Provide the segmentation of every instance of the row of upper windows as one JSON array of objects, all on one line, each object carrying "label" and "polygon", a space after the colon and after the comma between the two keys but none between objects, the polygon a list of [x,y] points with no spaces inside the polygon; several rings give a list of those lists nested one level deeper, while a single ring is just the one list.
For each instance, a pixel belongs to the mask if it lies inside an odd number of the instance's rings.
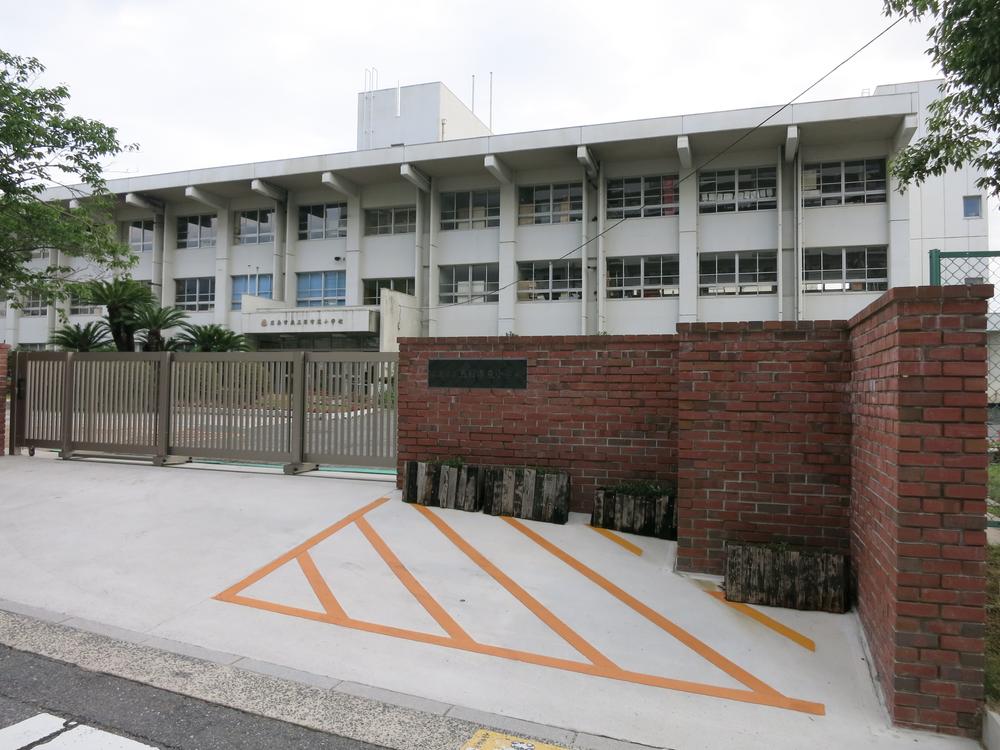
[{"label": "row of upper windows", "polygon": [[[886,202],[886,161],[882,159],[807,163],[802,170],[803,207]],[[702,171],[698,175],[699,213],[725,213],[772,209],[777,207],[777,179],[775,166]],[[654,175],[607,179],[607,219],[677,215],[679,211],[679,175]],[[519,187],[518,194],[518,223],[522,225],[564,223],[582,220],[583,186],[574,182]],[[442,230],[487,228],[500,226],[499,189],[441,193],[440,226]],[[347,203],[334,203],[299,207],[299,240],[345,237],[347,230]],[[382,235],[416,232],[416,209],[415,205],[365,210],[365,235]],[[270,243],[274,240],[274,209],[249,209],[235,212],[234,241],[238,244]],[[216,215],[196,215],[177,218],[177,248],[215,247],[218,221]],[[153,220],[138,220],[127,223],[127,243],[137,251],[152,251],[154,224]]]},{"label": "row of upper windows", "polygon": [[[803,251],[802,289],[807,293],[838,292],[878,292],[888,289],[887,252],[884,246],[871,247],[809,248]],[[777,293],[777,254],[775,250],[704,253],[699,256],[698,295],[703,296],[764,295]],[[646,256],[607,258],[606,296],[610,299],[630,299],[676,297],[679,293],[679,259],[677,255],[650,255]],[[583,288],[581,260],[563,260],[518,262],[517,300],[522,301],[580,300]],[[499,263],[482,263],[439,267],[439,304],[498,302],[499,298]]]}]

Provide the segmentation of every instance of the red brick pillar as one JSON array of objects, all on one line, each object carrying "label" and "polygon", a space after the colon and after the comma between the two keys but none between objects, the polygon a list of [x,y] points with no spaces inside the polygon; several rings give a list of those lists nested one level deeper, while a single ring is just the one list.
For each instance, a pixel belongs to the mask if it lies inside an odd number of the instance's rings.
[{"label": "red brick pillar", "polygon": [[857,586],[857,607],[892,719],[900,725],[977,737],[983,698],[985,597],[986,395],[986,300],[992,296],[992,286],[895,288],[849,321],[853,364],[851,386],[852,440],[851,551]]},{"label": "red brick pillar", "polygon": [[0,344],[0,456],[5,455],[7,443],[6,424],[6,411],[8,387],[7,374],[7,363],[10,346],[7,344]]}]

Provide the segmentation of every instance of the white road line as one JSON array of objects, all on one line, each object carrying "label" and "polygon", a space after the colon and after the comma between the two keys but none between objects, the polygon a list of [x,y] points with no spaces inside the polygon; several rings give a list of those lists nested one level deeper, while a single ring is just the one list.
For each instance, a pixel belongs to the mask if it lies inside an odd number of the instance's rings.
[{"label": "white road line", "polygon": [[[52,739],[37,746],[38,750],[156,750],[153,747],[91,727],[81,725],[54,735]],[[63,730],[66,720],[48,714],[41,714],[0,730],[0,750],[17,750]]]}]

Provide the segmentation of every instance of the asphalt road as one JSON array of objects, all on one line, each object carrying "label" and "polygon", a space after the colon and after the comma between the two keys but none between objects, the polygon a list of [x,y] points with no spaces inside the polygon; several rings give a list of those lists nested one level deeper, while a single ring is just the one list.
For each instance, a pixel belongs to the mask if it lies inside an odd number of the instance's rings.
[{"label": "asphalt road", "polygon": [[[66,663],[0,646],[0,729],[13,725],[42,713],[50,714],[159,748],[187,750],[252,750],[256,748],[308,750],[377,750],[377,746],[249,714],[108,675],[87,671]],[[43,750],[45,744],[31,745]]]}]

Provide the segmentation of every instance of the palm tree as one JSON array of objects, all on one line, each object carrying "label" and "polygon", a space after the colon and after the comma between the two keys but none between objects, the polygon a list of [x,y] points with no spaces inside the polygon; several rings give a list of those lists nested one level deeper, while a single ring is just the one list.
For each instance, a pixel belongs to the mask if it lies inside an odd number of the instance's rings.
[{"label": "palm tree", "polygon": [[199,325],[193,324],[185,324],[181,326],[183,332],[174,339],[180,347],[187,351],[202,352],[215,352],[248,351],[250,347],[246,339],[242,334],[238,334],[222,325],[214,324]]},{"label": "palm tree", "polygon": [[119,352],[135,352],[135,334],[137,330],[134,321],[135,312],[140,307],[153,304],[153,294],[148,286],[129,278],[117,278],[110,281],[92,280],[80,285],[78,293],[82,300],[94,305],[103,305],[108,309],[104,318],[109,332]]},{"label": "palm tree", "polygon": [[168,344],[162,333],[163,330],[177,327],[183,324],[188,318],[187,313],[179,309],[151,304],[137,308],[132,318],[136,331],[141,331],[139,340],[143,352],[161,352],[167,350]]},{"label": "palm tree", "polygon": [[80,352],[107,351],[112,347],[112,341],[108,338],[106,325],[102,322],[94,321],[82,326],[78,324],[66,325],[55,331],[50,339],[50,343],[59,346],[62,350]]}]

